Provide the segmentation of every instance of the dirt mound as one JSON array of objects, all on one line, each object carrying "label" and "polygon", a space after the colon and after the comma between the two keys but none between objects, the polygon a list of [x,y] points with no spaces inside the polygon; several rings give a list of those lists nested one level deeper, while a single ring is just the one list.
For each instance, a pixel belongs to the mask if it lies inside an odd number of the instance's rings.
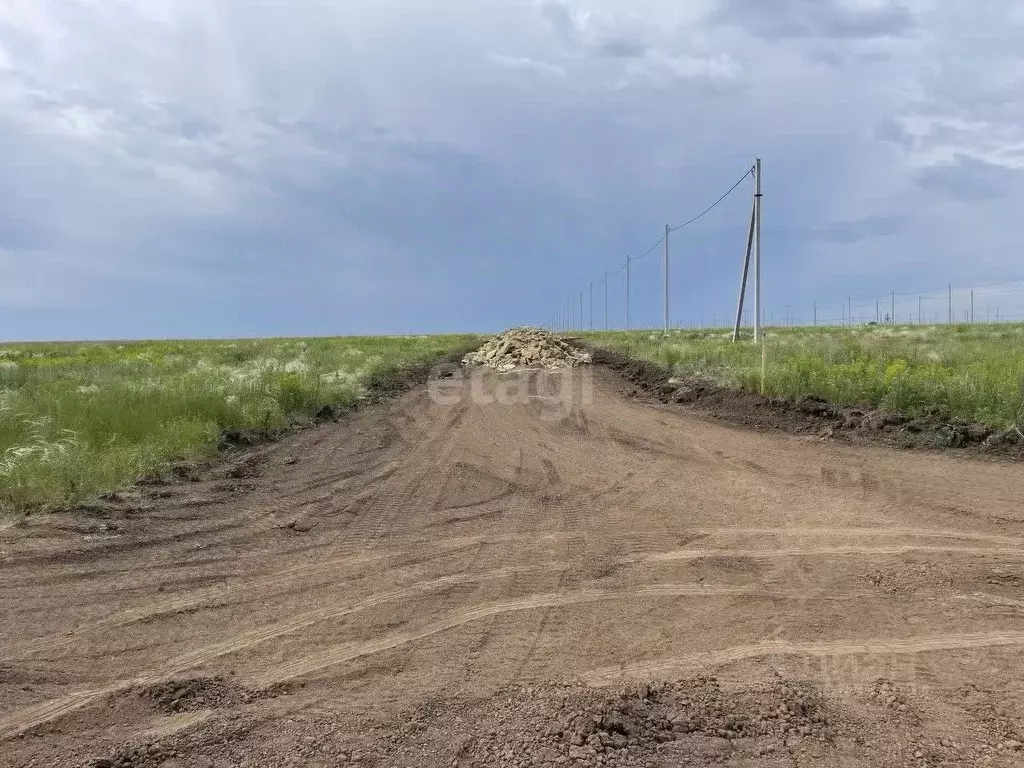
[{"label": "dirt mound", "polygon": [[466,355],[463,359],[463,365],[484,365],[505,373],[525,368],[540,369],[555,369],[573,367],[592,362],[590,355],[572,344],[566,339],[541,329],[528,327],[508,330],[490,339],[476,351]]},{"label": "dirt mound", "polygon": [[482,718],[458,753],[459,766],[511,766],[524,765],[575,764],[615,766],[677,765],[676,760],[691,759],[702,765],[729,756],[744,755],[748,760],[787,751],[787,739],[811,739],[826,746],[833,738],[833,729],[822,699],[809,687],[780,680],[751,690],[725,691],[715,678],[706,677],[669,684],[660,683],[630,688],[615,694],[575,687],[517,688],[496,699],[480,713]]},{"label": "dirt mound", "polygon": [[173,680],[142,688],[138,692],[141,697],[150,701],[153,707],[164,714],[173,714],[211,709],[227,708],[267,698],[275,698],[281,691],[278,687],[262,691],[250,691],[221,676],[212,677]]}]

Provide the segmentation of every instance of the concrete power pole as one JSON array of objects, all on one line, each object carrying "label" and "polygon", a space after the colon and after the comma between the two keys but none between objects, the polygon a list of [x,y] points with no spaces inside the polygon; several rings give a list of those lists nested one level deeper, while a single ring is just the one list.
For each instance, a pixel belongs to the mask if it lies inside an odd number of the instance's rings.
[{"label": "concrete power pole", "polygon": [[761,336],[762,292],[762,253],[761,242],[762,220],[762,167],[761,159],[757,158],[755,164],[755,199],[754,203],[755,211],[754,266],[755,289],[754,293],[755,307],[754,342],[760,341]]},{"label": "concrete power pole", "polygon": [[594,329],[593,314],[593,281],[590,281],[589,288],[589,322],[590,330],[593,331]]},{"label": "concrete power pole", "polygon": [[668,335],[670,322],[669,293],[669,240],[671,229],[667,223],[665,227],[664,246],[664,257],[663,261],[664,267],[664,332]]},{"label": "concrete power pole", "polygon": [[745,295],[754,237],[754,233],[756,221],[756,208],[752,204],[749,229],[742,271],[735,324],[734,323],[733,340],[734,342],[738,341],[740,329],[743,318]]},{"label": "concrete power pole", "polygon": [[630,264],[631,258],[628,254],[626,258],[625,269],[626,276],[625,283],[625,300],[626,330],[630,331]]},{"label": "concrete power pole", "polygon": [[604,276],[605,321],[605,331],[609,330],[609,321],[608,282],[608,271],[605,269]]}]

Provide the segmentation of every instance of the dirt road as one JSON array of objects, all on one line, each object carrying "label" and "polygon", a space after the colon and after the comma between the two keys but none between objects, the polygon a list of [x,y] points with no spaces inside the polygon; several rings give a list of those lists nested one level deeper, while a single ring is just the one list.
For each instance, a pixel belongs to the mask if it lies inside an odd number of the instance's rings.
[{"label": "dirt road", "polygon": [[94,510],[0,530],[0,764],[15,766],[492,766],[567,765],[903,766],[1024,765],[1024,514],[1021,465],[828,444],[815,438],[763,434],[720,426],[677,407],[646,405],[621,397],[614,374],[597,368],[590,394],[559,415],[537,397],[493,398],[496,376],[438,402],[424,389],[245,455],[197,481],[148,488]]}]

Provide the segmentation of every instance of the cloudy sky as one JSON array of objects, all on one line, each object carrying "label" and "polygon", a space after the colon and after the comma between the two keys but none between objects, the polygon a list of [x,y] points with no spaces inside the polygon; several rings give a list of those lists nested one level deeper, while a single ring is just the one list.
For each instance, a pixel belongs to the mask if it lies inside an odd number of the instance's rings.
[{"label": "cloudy sky", "polygon": [[[559,305],[658,240],[666,223],[678,225],[718,197],[760,156],[764,163],[764,287],[766,307],[809,320],[813,300],[838,318],[843,297],[853,296],[858,316],[893,289],[914,313],[917,291],[998,283],[1024,277],[1020,215],[1024,202],[1024,7],[1018,0],[963,3],[946,0],[298,0],[280,4],[235,0],[6,0],[0,9],[0,336],[7,339],[332,334],[481,330],[548,321]],[[705,219],[672,235],[672,322],[719,321],[734,306],[752,189],[749,180]],[[660,253],[633,265],[633,323],[660,323]],[[981,302],[1024,314],[1024,282],[988,290]],[[622,324],[622,273],[609,280],[612,324]],[[595,322],[603,325],[603,285],[596,283]],[[925,310],[946,312],[945,300],[926,300]]]}]

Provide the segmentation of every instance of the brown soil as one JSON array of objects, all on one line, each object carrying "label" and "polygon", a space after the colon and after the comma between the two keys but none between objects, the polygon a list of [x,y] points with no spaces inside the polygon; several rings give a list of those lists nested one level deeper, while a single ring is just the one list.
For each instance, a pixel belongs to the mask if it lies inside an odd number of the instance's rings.
[{"label": "brown soil", "polygon": [[556,408],[538,381],[515,392],[527,375],[450,378],[443,403],[423,387],[279,442],[242,450],[228,463],[182,480],[114,496],[88,510],[42,517],[0,531],[0,765],[23,766],[526,766],[1016,766],[1024,763],[1024,526],[1019,465],[737,428],[678,407],[622,397],[623,379],[606,368],[555,375],[577,384],[571,407]]}]

